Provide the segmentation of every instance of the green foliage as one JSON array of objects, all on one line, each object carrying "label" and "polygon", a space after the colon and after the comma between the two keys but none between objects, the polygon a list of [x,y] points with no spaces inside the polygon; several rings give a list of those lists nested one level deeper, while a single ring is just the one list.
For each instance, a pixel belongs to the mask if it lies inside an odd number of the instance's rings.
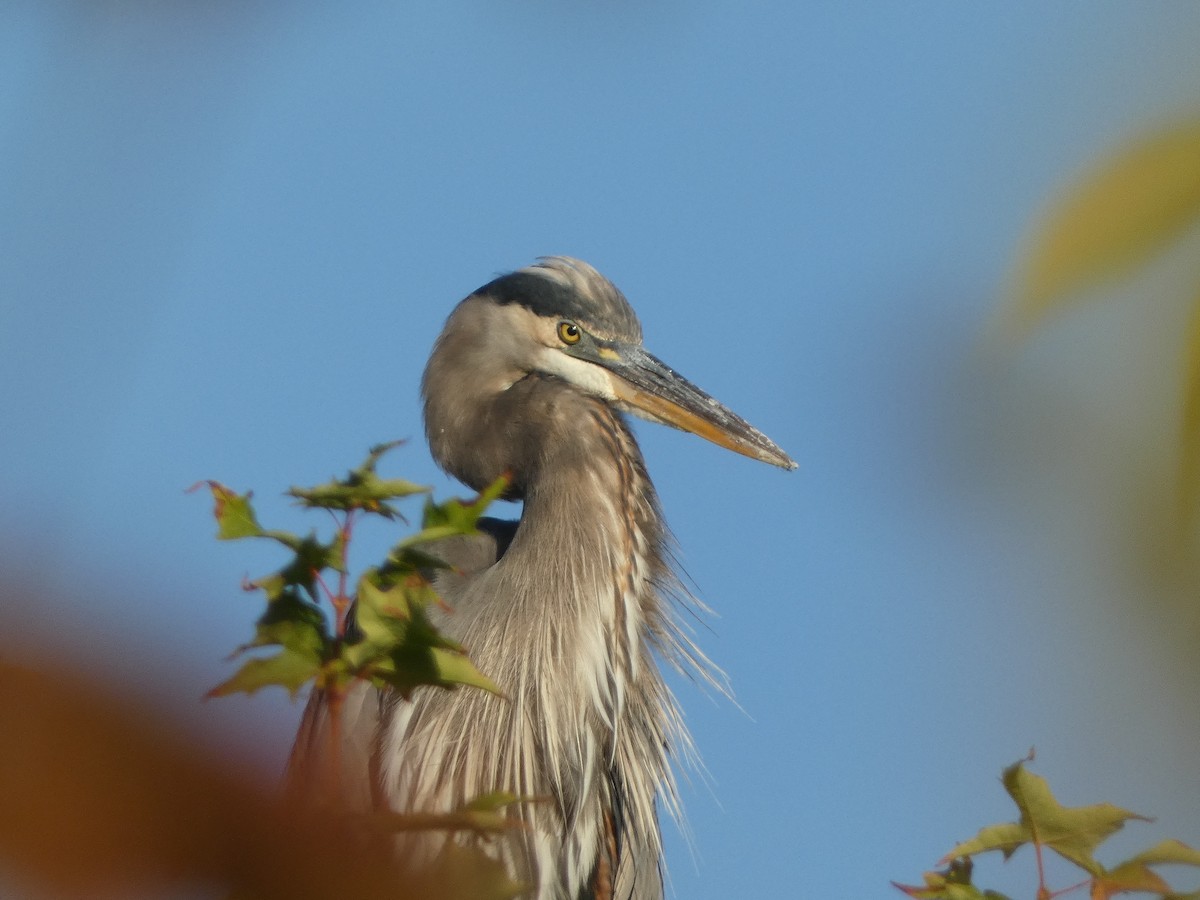
[{"label": "green foliage", "polygon": [[312,604],[305,601],[293,590],[284,590],[269,602],[266,610],[255,626],[255,639],[235,650],[235,656],[256,647],[277,646],[283,648],[275,655],[247,661],[234,676],[211,690],[207,696],[223,696],[237,692],[252,693],[260,688],[274,684],[286,687],[292,695],[321,671],[331,641],[323,614]]},{"label": "green foliage", "polygon": [[[396,502],[430,490],[405,480],[380,478],[375,467],[396,442],[372,447],[365,461],[342,478],[309,488],[291,488],[287,493],[306,508],[330,511],[337,525],[329,539],[262,528],[248,493],[240,494],[215,481],[205,482],[212,494],[219,540],[263,538],[283,546],[291,556],[279,570],[246,584],[245,589],[262,593],[267,604],[256,624],[253,639],[233,652],[235,657],[259,648],[274,648],[274,652],[245,661],[233,676],[210,690],[209,697],[252,692],[275,684],[294,694],[311,681],[321,692],[335,726],[329,733],[331,757],[336,759],[342,702],[350,686],[359,679],[399,693],[405,700],[421,685],[445,689],[467,686],[500,694],[499,688],[473,665],[460,644],[437,631],[429,611],[440,602],[429,575],[444,565],[428,551],[433,541],[476,533],[477,522],[491,502],[507,490],[509,482],[503,477],[470,502],[452,500],[439,504],[426,497],[420,530],[397,543],[379,565],[368,568],[352,583],[346,557],[357,521],[364,515],[403,519]],[[332,833],[352,819],[358,822],[351,830],[388,837],[398,831],[425,830],[466,833],[471,840],[448,839],[428,872],[396,874],[404,896],[492,898],[506,900],[526,891],[482,845],[520,824],[503,809],[524,800],[499,791],[476,799],[449,813],[406,812],[343,816],[335,808],[327,810]],[[320,783],[313,785],[315,795],[323,796]],[[324,607],[333,611],[332,625]]]},{"label": "green foliage", "polygon": [[[471,502],[452,500],[439,504],[427,498],[420,531],[399,541],[381,565],[365,570],[351,595],[346,557],[357,516],[376,515],[390,520],[401,516],[395,501],[430,491],[407,480],[380,478],[375,469],[381,457],[400,442],[372,447],[365,461],[342,478],[309,488],[292,488],[287,492],[305,507],[331,511],[339,523],[329,540],[261,527],[248,492],[242,495],[215,481],[206,482],[212,496],[219,540],[263,538],[284,546],[292,556],[279,570],[249,583],[246,589],[261,591],[267,601],[252,640],[235,651],[235,657],[255,648],[277,647],[276,653],[246,661],[232,677],[213,688],[208,696],[220,696],[278,685],[294,694],[309,682],[337,695],[357,679],[366,679],[378,687],[392,687],[406,697],[418,686],[432,685],[444,688],[467,685],[499,693],[498,687],[472,664],[461,645],[438,632],[429,616],[429,607],[439,602],[428,576],[440,563],[426,551],[431,542],[447,537],[476,534],[476,523],[492,500],[506,491],[508,481],[501,479]],[[353,608],[356,628],[347,633],[347,614]],[[322,601],[334,609],[334,623],[331,628]],[[336,576],[335,588],[329,587],[325,575]]]},{"label": "green foliage", "polygon": [[971,883],[974,862],[968,857],[951,860],[946,870],[924,873],[925,886],[913,886],[894,883],[896,887],[911,896],[920,900],[1011,900],[1007,896],[990,890],[981,890]]},{"label": "green foliage", "polygon": [[372,447],[364,463],[349,472],[344,480],[334,479],[322,485],[310,488],[292,488],[286,493],[296,498],[306,507],[348,511],[358,509],[368,511],[389,518],[398,518],[399,512],[390,501],[428,492],[428,488],[402,479],[381,479],[376,473],[376,465],[383,455],[404,442],[394,441]]},{"label": "green foliage", "polygon": [[470,663],[461,645],[439,633],[428,618],[427,609],[438,600],[429,583],[416,567],[389,563],[384,569],[369,569],[358,582],[356,622],[363,638],[345,649],[345,658],[354,671],[370,671],[375,682],[389,685],[407,698],[418,685],[427,684],[448,687],[461,682],[500,694],[497,686]]},{"label": "green foliage", "polygon": [[[941,861],[948,868],[924,874],[924,885],[894,885],[910,896],[926,900],[1008,900],[1002,894],[977,888],[972,882],[973,856],[998,850],[1006,860],[1024,844],[1035,848],[1038,879],[1037,900],[1044,900],[1087,885],[1092,900],[1105,900],[1119,893],[1136,892],[1154,894],[1165,900],[1200,900],[1200,893],[1177,894],[1152,867],[1163,865],[1187,865],[1200,868],[1200,852],[1174,840],[1165,841],[1108,869],[1093,857],[1097,848],[1129,821],[1149,819],[1107,803],[1078,807],[1063,807],[1054,796],[1045,779],[1028,771],[1025,765],[1032,757],[1017,762],[1003,771],[1002,783],[1020,812],[1018,821],[983,827],[976,836],[955,846]],[[1086,880],[1065,890],[1052,891],[1046,886],[1042,851],[1049,849],[1086,873]]]},{"label": "green foliage", "polygon": [[1035,842],[1054,851],[1094,876],[1104,871],[1091,855],[1096,847],[1132,819],[1148,820],[1144,817],[1108,804],[1071,808],[1061,806],[1053,795],[1045,779],[1028,771],[1021,760],[1004,771],[1002,782],[1022,814],[1019,822],[992,826],[982,829],[976,838],[958,845],[947,854],[947,858],[957,858],[1000,849],[1006,859],[1021,845]]}]

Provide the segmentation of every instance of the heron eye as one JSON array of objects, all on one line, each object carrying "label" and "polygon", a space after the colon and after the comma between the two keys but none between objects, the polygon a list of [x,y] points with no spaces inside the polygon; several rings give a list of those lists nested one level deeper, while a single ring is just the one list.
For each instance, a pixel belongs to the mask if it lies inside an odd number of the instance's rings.
[{"label": "heron eye", "polygon": [[565,344],[572,345],[576,344],[580,341],[582,334],[580,327],[574,323],[569,321],[563,321],[559,323],[557,331],[559,337]]}]

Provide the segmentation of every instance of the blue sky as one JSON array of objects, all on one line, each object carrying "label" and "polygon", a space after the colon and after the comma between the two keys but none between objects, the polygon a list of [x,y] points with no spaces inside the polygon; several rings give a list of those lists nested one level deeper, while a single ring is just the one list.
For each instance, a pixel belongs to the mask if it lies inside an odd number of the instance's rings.
[{"label": "blue sky", "polygon": [[[265,548],[216,544],[206,501],[183,490],[204,477],[255,490],[268,521],[300,529],[306,522],[278,496],[291,483],[315,483],[356,463],[371,443],[411,436],[389,471],[455,492],[423,448],[416,388],[430,346],[453,303],[495,275],[551,253],[582,256],[614,280],[640,312],[649,349],[763,429],[801,463],[789,475],[664,428],[636,426],[688,574],[717,614],[702,644],[730,674],[740,706],[678,686],[709,774],[686,791],[693,849],[668,825],[671,882],[679,898],[893,896],[888,879],[914,880],[957,840],[1010,813],[995,776],[1035,744],[1041,771],[1070,803],[1110,800],[1160,817],[1129,846],[1171,836],[1200,843],[1195,709],[1162,699],[1172,674],[1135,614],[1139,590],[1111,567],[1121,508],[1102,487],[1147,438],[1093,413],[1124,384],[1116,375],[1158,358],[1147,348],[1179,327],[1165,312],[1128,344],[1063,329],[999,361],[980,348],[1029,220],[1078,168],[1137,131],[1195,111],[1200,93],[1195,47],[1200,7],[1190,4],[565,3],[448,1],[436,4],[12,2],[0,14],[0,509],[12,569],[39,571],[76,600],[68,606],[0,611],[3,629],[31,632],[27,654],[105,660],[199,735],[250,735],[264,772],[280,770],[300,708],[278,694],[200,704],[197,696],[231,670],[222,657],[248,635],[257,605],[237,585],[279,561]],[[1166,435],[1168,408],[1127,398]],[[361,563],[393,534],[367,534]]]}]

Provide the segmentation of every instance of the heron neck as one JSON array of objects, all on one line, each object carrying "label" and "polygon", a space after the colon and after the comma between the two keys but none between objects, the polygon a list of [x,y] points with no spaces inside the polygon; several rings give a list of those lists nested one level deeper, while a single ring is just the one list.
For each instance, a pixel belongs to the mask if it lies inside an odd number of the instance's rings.
[{"label": "heron neck", "polygon": [[567,584],[599,594],[611,595],[614,590],[639,592],[648,574],[646,567],[661,541],[654,491],[646,475],[641,451],[622,416],[602,402],[587,400],[580,404],[578,418],[560,433],[548,435],[541,451],[539,464],[528,472],[521,523],[509,553],[537,556],[537,569],[558,572],[571,578]]},{"label": "heron neck", "polygon": [[509,633],[524,635],[527,649],[515,675],[514,694],[536,705],[541,744],[552,771],[576,773],[549,788],[561,801],[567,827],[583,847],[599,833],[589,828],[587,798],[607,791],[604,780],[619,772],[622,808],[614,811],[617,828],[655,859],[660,849],[654,799],[661,793],[669,808],[676,802],[666,755],[668,744],[687,743],[673,698],[663,683],[650,651],[664,651],[673,662],[684,656],[668,606],[657,586],[669,580],[657,500],[634,437],[620,414],[597,400],[578,401],[570,431],[549,436],[543,447],[543,463],[529,474],[521,523],[505,556],[495,568],[507,570],[502,577],[519,588],[504,595],[521,598],[520,625]]},{"label": "heron neck", "polygon": [[540,463],[528,472],[522,521],[502,563],[511,578],[526,579],[535,572],[539,584],[522,583],[514,593],[525,597],[529,615],[547,617],[542,633],[550,640],[541,649],[541,676],[548,676],[568,662],[556,651],[557,636],[573,638],[588,649],[574,659],[575,675],[590,686],[610,725],[615,726],[622,713],[627,685],[637,677],[645,649],[644,628],[656,602],[652,582],[661,559],[661,534],[654,493],[646,474],[640,450],[621,415],[599,401],[584,399],[577,402],[568,427],[547,434],[539,455]]}]

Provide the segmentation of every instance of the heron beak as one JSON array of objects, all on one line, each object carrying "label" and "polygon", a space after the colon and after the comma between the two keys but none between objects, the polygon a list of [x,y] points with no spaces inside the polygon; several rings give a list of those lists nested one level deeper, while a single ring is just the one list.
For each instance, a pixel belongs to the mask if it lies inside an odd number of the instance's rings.
[{"label": "heron beak", "polygon": [[696,434],[724,448],[785,469],[794,469],[798,466],[778,445],[729,409],[640,347],[628,344],[608,344],[600,346],[592,360],[613,373],[612,386],[617,399],[627,410],[644,418]]}]

